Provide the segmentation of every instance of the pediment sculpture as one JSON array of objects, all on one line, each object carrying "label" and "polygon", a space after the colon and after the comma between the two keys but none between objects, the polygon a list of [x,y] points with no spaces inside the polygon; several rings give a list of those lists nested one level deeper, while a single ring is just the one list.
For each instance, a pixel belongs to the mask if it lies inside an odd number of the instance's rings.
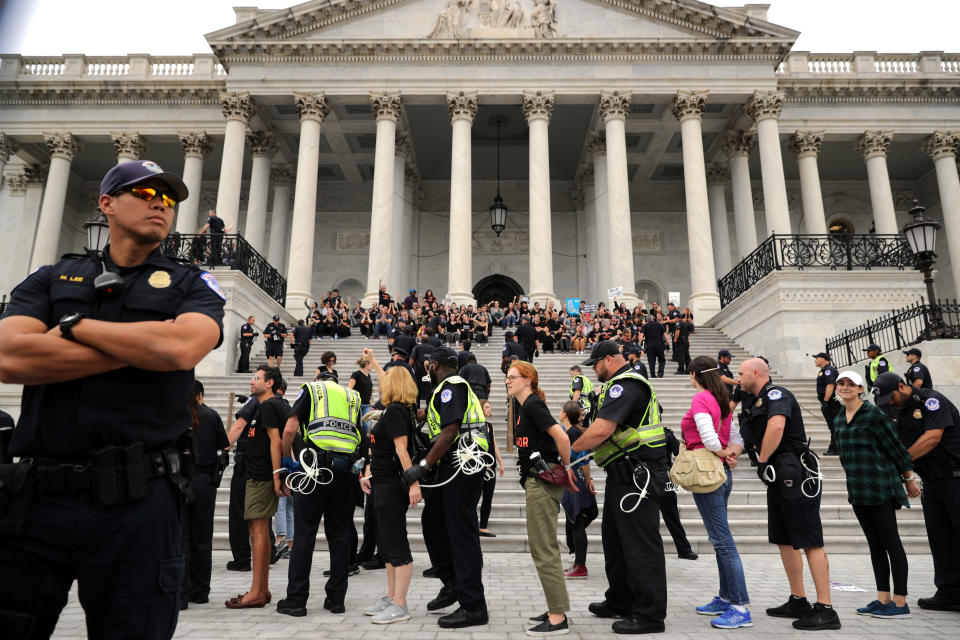
[{"label": "pediment sculpture", "polygon": [[[486,38],[508,37],[513,38],[547,38],[559,36],[556,12],[558,0],[485,0],[478,0],[476,20],[479,24],[470,28],[469,24],[473,19],[474,0],[445,0],[445,3],[428,38],[441,39]],[[528,12],[524,5],[525,1],[533,8]]]}]

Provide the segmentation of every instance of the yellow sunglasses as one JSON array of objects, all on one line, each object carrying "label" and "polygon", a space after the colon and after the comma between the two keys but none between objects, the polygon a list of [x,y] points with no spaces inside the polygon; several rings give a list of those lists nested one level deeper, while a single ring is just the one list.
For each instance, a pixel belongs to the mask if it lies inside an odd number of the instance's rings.
[{"label": "yellow sunglasses", "polygon": [[171,196],[152,187],[141,187],[132,187],[128,190],[133,196],[146,201],[151,201],[159,195],[164,206],[172,208],[176,206],[177,202]]}]

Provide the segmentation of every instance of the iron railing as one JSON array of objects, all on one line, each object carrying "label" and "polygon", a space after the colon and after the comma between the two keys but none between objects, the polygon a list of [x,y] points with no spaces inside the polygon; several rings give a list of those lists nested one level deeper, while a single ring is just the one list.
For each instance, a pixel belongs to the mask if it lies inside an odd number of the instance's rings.
[{"label": "iron railing", "polygon": [[6,309],[7,303],[7,296],[4,294],[0,300],[0,317],[2,317]]},{"label": "iron railing", "polygon": [[718,281],[718,290],[723,308],[772,271],[788,268],[795,269],[816,269],[843,270],[885,268],[895,268],[901,270],[914,267],[914,260],[907,243],[901,235],[881,235],[877,234],[851,235],[812,234],[804,235],[781,235],[773,234]]},{"label": "iron railing", "polygon": [[944,338],[960,339],[960,306],[956,300],[951,301],[939,300],[933,305],[926,304],[921,298],[920,302],[876,319],[837,335],[826,341],[826,352],[830,354],[835,365],[841,367],[850,365],[867,358],[865,348],[872,343],[880,346],[883,352],[892,352],[926,340]]},{"label": "iron railing", "polygon": [[258,252],[240,234],[185,234],[171,233],[162,245],[163,254],[205,267],[228,267],[242,272],[264,291],[281,305],[285,304],[287,282],[284,277]]}]

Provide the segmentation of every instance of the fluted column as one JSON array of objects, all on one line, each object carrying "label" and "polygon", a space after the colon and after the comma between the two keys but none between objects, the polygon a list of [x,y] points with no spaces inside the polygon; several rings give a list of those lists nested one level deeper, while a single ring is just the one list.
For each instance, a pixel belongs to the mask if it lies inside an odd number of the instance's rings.
[{"label": "fluted column", "polygon": [[43,196],[43,190],[47,175],[46,169],[39,166],[27,166],[20,173],[9,178],[9,192],[11,196],[23,196],[20,221],[17,233],[18,242],[16,246],[15,260],[12,266],[13,271],[19,276],[26,276],[29,272],[40,210]]},{"label": "fluted column", "polygon": [[238,223],[244,155],[244,142],[247,125],[255,113],[255,107],[251,96],[246,93],[222,93],[219,98],[226,121],[221,167],[220,171],[216,204],[217,215],[223,220],[226,226],[236,231]]},{"label": "fluted column", "polygon": [[283,274],[287,274],[287,263],[286,256],[289,239],[290,192],[295,176],[291,168],[285,165],[272,167],[270,179],[274,187],[274,195],[272,207],[268,259],[271,264]]},{"label": "fluted column", "polygon": [[415,275],[411,270],[412,254],[416,247],[416,237],[415,210],[418,197],[422,201],[423,196],[420,190],[420,177],[412,167],[406,167],[404,173],[402,232],[404,243],[401,253],[401,271],[402,281],[406,290],[417,287]]},{"label": "fluted column", "polygon": [[319,159],[319,142],[321,131],[321,124],[328,112],[327,100],[325,94],[294,93],[294,99],[301,121],[294,201],[287,273],[288,285],[286,307],[297,316],[301,315],[303,302],[311,297],[313,274],[313,256],[315,229],[317,189],[317,175]]},{"label": "fluted column", "polygon": [[768,235],[775,233],[783,235],[792,233],[778,129],[778,120],[782,107],[784,94],[774,91],[756,91],[746,106],[746,112],[756,123],[760,155],[765,217]]},{"label": "fluted column", "polygon": [[118,133],[111,133],[111,137],[117,157],[117,164],[143,159],[147,150],[147,144],[143,136],[138,133],[133,133],[122,132]]},{"label": "fluted column", "polygon": [[449,252],[447,292],[456,304],[476,304],[472,292],[472,182],[471,135],[472,124],[477,112],[477,93],[460,92],[446,95],[452,127],[452,140],[450,194]]},{"label": "fluted column", "polygon": [[596,191],[594,181],[594,168],[591,164],[583,167],[577,175],[575,184],[583,200],[586,265],[586,277],[584,287],[577,293],[583,300],[592,304],[597,299],[598,281],[598,268],[599,250],[597,246],[597,220]]},{"label": "fluted column", "polygon": [[892,140],[892,133],[881,131],[867,131],[857,140],[855,148],[864,158],[866,163],[871,203],[873,212],[875,230],[877,234],[897,234],[899,231],[895,215],[895,209],[886,160],[886,156]]},{"label": "fluted column", "polygon": [[791,138],[791,149],[797,157],[801,187],[801,194],[803,210],[803,233],[808,234],[827,234],[826,220],[822,196],[817,159],[820,152],[823,136],[822,132],[804,131],[797,131]]},{"label": "fluted column", "polygon": [[936,131],[923,142],[923,150],[929,154],[935,165],[941,209],[947,239],[950,265],[955,291],[960,291],[960,180],[958,176],[956,159],[960,146],[960,136],[951,132]]},{"label": "fluted column", "polygon": [[270,168],[272,157],[277,153],[277,147],[271,132],[263,131],[247,133],[247,142],[250,147],[252,158],[252,166],[246,216],[243,235],[253,248],[261,254],[265,253],[266,220],[269,189]]},{"label": "fluted column", "polygon": [[401,103],[399,94],[383,93],[371,93],[370,100],[376,120],[376,148],[375,152],[367,279],[367,289],[363,300],[365,308],[376,303],[380,284],[386,285],[390,294],[397,294],[393,289],[394,274],[392,274],[394,241],[394,196],[396,133],[396,126],[401,114]]},{"label": "fluted column", "polygon": [[12,138],[4,133],[0,132],[0,188],[2,188],[4,181],[4,172],[8,159],[17,152],[18,146]]},{"label": "fluted column", "polygon": [[749,165],[749,155],[756,135],[740,130],[727,130],[726,139],[723,149],[727,156],[730,165],[738,262],[750,254],[757,246],[757,234]]},{"label": "fluted column", "polygon": [[611,252],[611,229],[609,207],[606,143],[605,133],[599,132],[589,136],[587,149],[593,160],[594,225],[595,229],[593,240],[592,249],[596,256],[595,264],[594,289],[590,304],[596,304],[607,299],[607,291],[611,286],[611,266],[613,259]]},{"label": "fluted column", "polygon": [[[610,280],[606,288],[623,287],[623,295],[618,301],[632,308],[639,302],[635,292],[635,281],[628,172],[626,150],[625,124],[632,96],[624,91],[601,92],[600,103],[600,114],[604,124],[606,147],[607,206],[609,225],[607,252],[609,257]],[[601,292],[605,298],[607,292],[605,288]]]},{"label": "fluted column", "polygon": [[725,186],[730,177],[729,169],[724,165],[715,164],[706,167],[706,176],[708,188],[708,196],[716,271],[716,275],[721,277],[729,272],[732,266],[725,191]]},{"label": "fluted column", "polygon": [[713,316],[720,307],[717,289],[710,216],[702,138],[702,115],[707,96],[707,92],[680,91],[676,95],[671,107],[674,116],[679,120],[681,128],[687,227],[689,253],[691,293],[688,303],[696,318],[701,322]]},{"label": "fluted column", "polygon": [[406,224],[405,217],[405,204],[404,193],[406,188],[405,177],[406,159],[410,149],[410,137],[408,132],[397,132],[395,139],[395,152],[393,160],[393,192],[392,211],[393,225],[395,238],[400,238],[399,242],[392,241],[391,262],[388,276],[385,280],[388,285],[389,290],[399,296],[405,297],[410,286],[403,271],[403,256],[410,251],[407,240],[409,233],[409,228]]},{"label": "fluted column", "polygon": [[530,283],[529,296],[532,302],[538,301],[545,306],[548,300],[558,302],[554,292],[552,250],[552,234],[549,159],[549,123],[555,99],[554,92],[538,91],[523,93],[522,110],[527,121],[529,130],[529,263]]},{"label": "fluted column", "polygon": [[74,158],[83,148],[71,133],[44,133],[43,136],[50,153],[51,157],[39,218],[30,269],[31,272],[43,265],[52,264],[56,260],[71,165]]},{"label": "fluted column", "polygon": [[177,134],[184,156],[183,180],[189,192],[187,199],[178,204],[176,222],[176,232],[183,234],[193,234],[204,225],[198,217],[202,186],[203,159],[212,151],[213,144],[211,138],[204,132],[188,132]]}]

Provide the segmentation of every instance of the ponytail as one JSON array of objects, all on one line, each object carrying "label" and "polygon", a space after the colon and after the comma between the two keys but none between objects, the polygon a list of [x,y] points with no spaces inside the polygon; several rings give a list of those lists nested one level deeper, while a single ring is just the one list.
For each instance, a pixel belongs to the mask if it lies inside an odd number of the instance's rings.
[{"label": "ponytail", "polygon": [[708,356],[699,356],[690,363],[689,369],[693,372],[698,383],[713,395],[720,408],[721,414],[721,420],[727,417],[731,413],[729,404],[730,400],[729,390],[720,377],[717,361]]}]

